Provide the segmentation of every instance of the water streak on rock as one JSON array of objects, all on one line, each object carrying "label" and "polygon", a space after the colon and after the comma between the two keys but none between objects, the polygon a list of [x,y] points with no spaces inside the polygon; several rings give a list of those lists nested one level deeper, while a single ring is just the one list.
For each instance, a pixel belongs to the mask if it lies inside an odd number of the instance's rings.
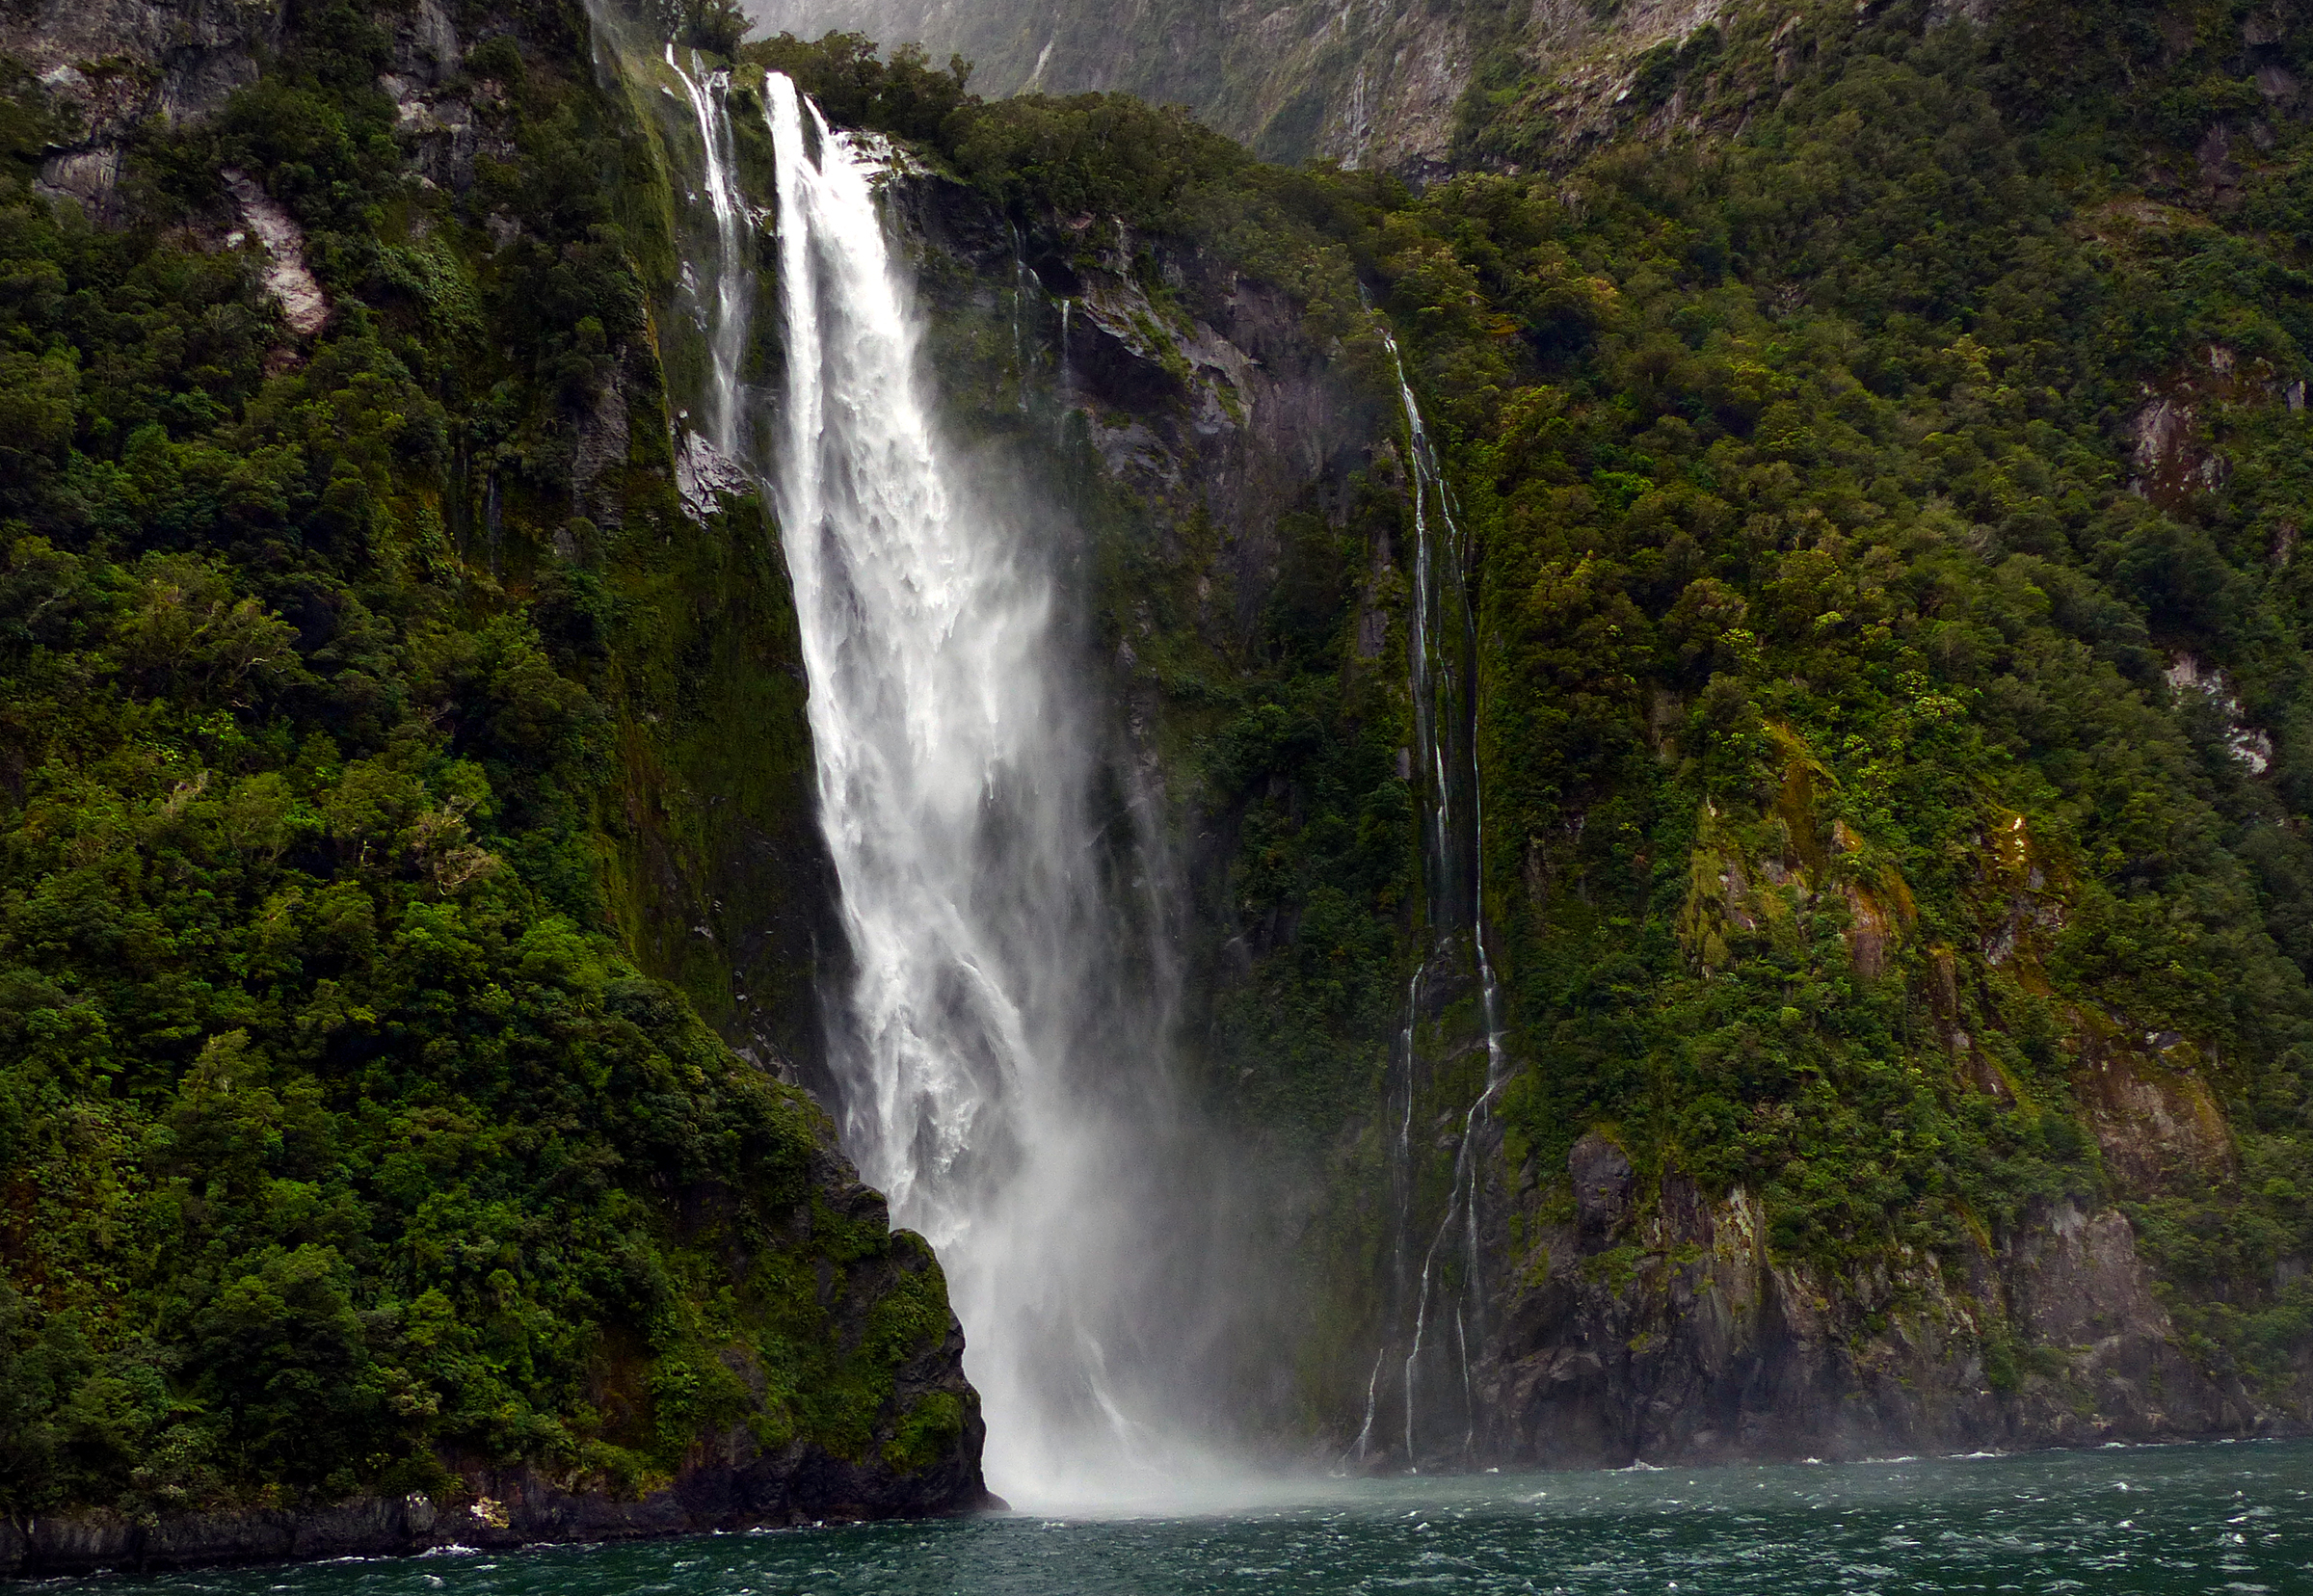
[{"label": "water streak on rock", "polygon": [[[1429,1455],[1472,1456],[1479,1436],[1472,1350],[1486,1345],[1481,1212],[1483,1153],[1493,1103],[1507,1078],[1500,990],[1486,936],[1479,883],[1483,842],[1483,803],[1475,747],[1476,624],[1470,597],[1469,550],[1446,478],[1395,338],[1384,329],[1404,412],[1414,532],[1413,633],[1408,649],[1418,763],[1422,780],[1423,859],[1429,952],[1416,971],[1393,1072],[1391,1108],[1400,1117],[1391,1164],[1396,1251],[1401,1261],[1414,1224],[1413,1113],[1419,1087],[1418,1032],[1433,971],[1445,978],[1465,956],[1476,969],[1487,1058],[1484,1087],[1466,1112],[1454,1157],[1449,1202],[1413,1285],[1403,1371],[1405,1465],[1419,1469],[1424,1458],[1422,1426],[1443,1401],[1461,1410],[1459,1448],[1430,1447]],[[1432,1317],[1451,1307],[1453,1376],[1441,1387],[1430,1364],[1439,1350],[1430,1340]],[[1446,1257],[1457,1244],[1463,1253],[1461,1280],[1449,1285],[1442,1277]],[[1400,1261],[1399,1323],[1408,1307]]]}]

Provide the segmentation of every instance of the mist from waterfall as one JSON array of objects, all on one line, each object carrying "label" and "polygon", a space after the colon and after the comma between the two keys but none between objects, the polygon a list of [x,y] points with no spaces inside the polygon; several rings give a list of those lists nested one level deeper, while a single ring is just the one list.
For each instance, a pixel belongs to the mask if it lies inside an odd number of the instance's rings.
[{"label": "mist from waterfall", "polygon": [[[683,85],[705,149],[701,241],[716,255],[687,274],[712,362],[698,445],[729,448],[776,507],[800,622],[822,828],[838,879],[849,969],[824,991],[831,1074],[845,1147],[902,1224],[927,1236],[944,1266],[989,1423],[987,1476],[997,1491],[1035,1507],[1180,1503],[1202,1484],[1234,1490],[1244,1470],[1203,1439],[1226,1432],[1229,1392],[1283,1376],[1290,1289],[1249,1282],[1263,1184],[1179,1112],[1170,1088],[1171,977],[1159,827],[1105,727],[1070,558],[1080,534],[1023,485],[1016,459],[995,473],[944,436],[907,265],[894,252],[877,194],[885,154],[878,141],[835,129],[783,74],[762,83],[777,187],[752,209],[738,189],[729,116],[747,97],[695,63]],[[1487,1343],[1484,1161],[1505,1068],[1501,1002],[1478,893],[1484,820],[1473,716],[1476,651],[1466,538],[1416,396],[1397,358],[1412,524],[1409,659],[1424,889],[1423,944],[1387,1075],[1388,1281],[1351,1467],[1468,1465],[1482,1446],[1475,1371]],[[1457,1105],[1445,1200],[1422,1171],[1438,1143],[1428,1024],[1457,1003],[1472,994],[1484,1027],[1485,1081],[1475,1102]],[[756,389],[742,382],[748,316],[778,345]],[[761,229],[776,239],[758,289],[756,253]],[[1024,343],[1017,266],[1012,340]]]},{"label": "mist from waterfall", "polygon": [[1167,1091],[1168,994],[1153,825],[1084,689],[1089,659],[1050,522],[998,489],[944,438],[922,364],[923,327],[879,214],[872,157],[777,72],[764,81],[764,109],[775,152],[781,374],[751,397],[739,375],[753,291],[753,223],[732,177],[729,83],[695,66],[683,83],[699,125],[717,255],[698,302],[711,357],[708,439],[757,475],[777,508],[802,632],[822,826],[837,875],[852,969],[844,989],[824,994],[843,1142],[900,1224],[923,1233],[944,1264],[989,1424],[986,1475],[996,1491],[1035,1505],[1169,1497],[1214,1460],[1187,1438],[1205,1310],[1192,1146]]}]

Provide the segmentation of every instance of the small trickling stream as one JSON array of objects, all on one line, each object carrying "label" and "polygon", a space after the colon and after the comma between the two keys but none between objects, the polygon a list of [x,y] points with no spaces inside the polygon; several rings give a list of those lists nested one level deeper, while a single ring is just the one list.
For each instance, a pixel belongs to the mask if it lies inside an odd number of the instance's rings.
[{"label": "small trickling stream", "polygon": [[[1404,414],[1413,540],[1413,612],[1408,656],[1422,817],[1426,950],[1410,984],[1390,1077],[1393,1313],[1368,1386],[1365,1417],[1350,1456],[1367,1467],[1386,1458],[1392,1439],[1376,1428],[1386,1399],[1401,1407],[1403,1466],[1466,1463],[1476,1448],[1478,1413],[1472,1365],[1485,1338],[1481,1233],[1482,1142],[1494,1100],[1506,1078],[1501,997],[1483,920],[1479,877],[1483,839],[1482,791],[1475,748],[1475,619],[1470,598],[1467,543],[1455,517],[1452,496],[1394,336],[1385,329]],[[1425,1243],[1418,1231],[1415,1115],[1423,1069],[1417,1042],[1434,979],[1456,980],[1466,969],[1476,980],[1486,1053],[1485,1082],[1468,1109],[1455,1149],[1448,1206]],[[1402,1351],[1397,1369],[1388,1369],[1394,1347]],[[1395,1393],[1384,1385],[1389,1371],[1397,1374]]]}]

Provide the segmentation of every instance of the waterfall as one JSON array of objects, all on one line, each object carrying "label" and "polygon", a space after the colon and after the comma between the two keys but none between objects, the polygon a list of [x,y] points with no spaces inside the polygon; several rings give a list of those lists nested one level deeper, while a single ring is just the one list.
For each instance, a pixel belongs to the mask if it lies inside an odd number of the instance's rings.
[{"label": "waterfall", "polygon": [[1030,365],[1024,326],[1024,308],[1036,287],[1036,280],[1027,264],[1024,240],[1017,224],[1006,222],[1013,245],[1013,279],[1010,307],[1014,368],[1018,408],[1024,415],[1029,410],[1029,377]]},{"label": "waterfall", "polygon": [[[1414,534],[1413,623],[1408,650],[1417,759],[1423,785],[1423,856],[1428,948],[1411,979],[1386,1108],[1397,1121],[1389,1161],[1395,1219],[1392,1276],[1406,1351],[1402,1366],[1403,1443],[1407,1467],[1421,1465],[1424,1381],[1442,1349],[1431,1339],[1433,1317],[1451,1308],[1455,1378],[1449,1387],[1462,1405],[1459,1450],[1466,1458],[1476,1448],[1477,1418],[1470,1347],[1485,1343],[1480,1207],[1481,1140],[1494,1100],[1508,1077],[1500,992],[1484,925],[1478,882],[1483,846],[1483,803],[1474,741],[1476,628],[1469,594],[1467,548],[1448,485],[1394,335],[1381,333],[1394,361],[1406,425]],[[1457,959],[1466,937],[1477,979],[1486,1052],[1485,1083],[1467,1112],[1455,1154],[1447,1210],[1422,1255],[1419,1275],[1409,1278],[1415,1190],[1413,1118],[1417,1087],[1416,1034],[1427,983],[1440,959]],[[1375,1414],[1376,1394],[1371,1382],[1354,1456],[1367,1461]],[[1462,1251],[1463,1278],[1448,1302],[1442,1265],[1454,1247]]]},{"label": "waterfall", "polygon": [[919,366],[921,329],[886,239],[867,159],[783,75],[772,73],[764,96],[778,171],[778,250],[786,362],[769,466],[801,625],[822,824],[836,866],[856,974],[829,1009],[845,1145],[902,1223],[926,1235],[943,1262],[968,1337],[967,1369],[987,1403],[990,1483],[1017,1500],[1092,1495],[1148,1462],[1166,1437],[1144,1370],[1186,1326],[1154,1308],[1151,1282],[1164,1257],[1152,1143],[1163,1018],[1142,999],[1119,926],[1131,919],[1105,868],[1099,741],[1050,547],[944,443]]},{"label": "waterfall", "polygon": [[712,366],[707,441],[725,460],[738,458],[737,417],[741,392],[739,371],[749,333],[753,301],[753,269],[747,245],[752,220],[736,185],[733,137],[728,112],[729,73],[721,71],[705,72],[694,50],[692,73],[682,70],[672,40],[666,45],[665,60],[683,85],[699,129],[704,151],[703,180],[715,226],[717,243],[708,345]]},{"label": "waterfall", "polygon": [[1060,300],[1060,320],[1058,341],[1057,412],[1058,439],[1065,444],[1070,415],[1074,412],[1076,401],[1071,347],[1073,299],[1063,296]]}]

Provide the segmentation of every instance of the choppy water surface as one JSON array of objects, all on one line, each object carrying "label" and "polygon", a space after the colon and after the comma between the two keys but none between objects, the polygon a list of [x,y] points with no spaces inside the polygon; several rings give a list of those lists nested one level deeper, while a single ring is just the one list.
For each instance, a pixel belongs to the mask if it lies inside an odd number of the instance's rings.
[{"label": "choppy water surface", "polygon": [[1928,1462],[1315,1483],[1231,1512],[1084,1521],[1012,1514],[958,1523],[811,1530],[628,1546],[427,1557],[105,1583],[105,1594],[356,1596],[1090,1596],[1291,1590],[1295,1596],[1336,1592],[1731,1593],[2111,1592],[2148,1596],[2177,1592],[2313,1592],[2313,1443],[2128,1450]]}]

